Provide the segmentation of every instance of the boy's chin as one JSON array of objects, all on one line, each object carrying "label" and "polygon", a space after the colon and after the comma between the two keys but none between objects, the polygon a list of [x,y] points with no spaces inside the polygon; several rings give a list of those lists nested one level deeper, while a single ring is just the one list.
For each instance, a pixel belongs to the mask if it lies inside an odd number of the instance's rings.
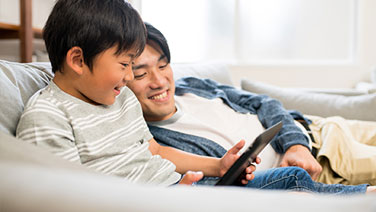
[{"label": "boy's chin", "polygon": [[114,104],[116,100],[117,99],[112,99],[114,100],[109,100],[98,102],[96,102],[96,105],[102,105],[109,106]]}]

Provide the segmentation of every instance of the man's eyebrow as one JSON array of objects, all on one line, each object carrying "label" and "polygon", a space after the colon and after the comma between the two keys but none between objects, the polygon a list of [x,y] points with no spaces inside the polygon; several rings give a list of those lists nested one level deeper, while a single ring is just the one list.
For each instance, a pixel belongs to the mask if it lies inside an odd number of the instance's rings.
[{"label": "man's eyebrow", "polygon": [[148,65],[144,64],[139,64],[141,65],[134,65],[132,66],[132,70],[136,70],[139,69],[144,68]]},{"label": "man's eyebrow", "polygon": [[166,58],[167,57],[163,54],[159,57],[158,62]]},{"label": "man's eyebrow", "polygon": [[[148,65],[146,64],[140,64],[138,65],[133,65],[132,68],[133,70],[142,69],[140,68],[144,68]],[[158,62],[163,60],[167,57],[165,55],[161,55],[158,60]]]}]

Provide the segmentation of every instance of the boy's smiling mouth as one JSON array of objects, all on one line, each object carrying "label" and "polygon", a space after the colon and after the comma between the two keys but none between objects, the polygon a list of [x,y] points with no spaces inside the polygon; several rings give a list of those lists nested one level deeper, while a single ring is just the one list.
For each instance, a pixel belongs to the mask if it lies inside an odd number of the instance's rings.
[{"label": "boy's smiling mouth", "polygon": [[114,91],[117,95],[120,94],[121,88],[123,87],[116,87],[115,86]]}]

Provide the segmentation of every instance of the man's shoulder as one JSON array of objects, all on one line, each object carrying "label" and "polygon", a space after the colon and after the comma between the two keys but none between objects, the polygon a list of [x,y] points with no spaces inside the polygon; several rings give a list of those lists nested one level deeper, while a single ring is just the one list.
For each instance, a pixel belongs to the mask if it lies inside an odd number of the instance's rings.
[{"label": "man's shoulder", "polygon": [[193,77],[184,77],[175,81],[175,85],[177,89],[201,89],[205,90],[210,89],[216,89],[219,84],[219,83],[213,80],[209,79],[205,79]]}]

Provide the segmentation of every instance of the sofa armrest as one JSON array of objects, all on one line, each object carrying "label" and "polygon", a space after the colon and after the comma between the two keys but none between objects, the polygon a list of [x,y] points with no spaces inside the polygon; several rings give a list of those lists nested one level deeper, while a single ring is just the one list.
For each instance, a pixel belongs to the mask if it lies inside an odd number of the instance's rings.
[{"label": "sofa armrest", "polygon": [[340,95],[336,94],[320,93],[289,88],[284,88],[260,82],[255,82],[244,78],[241,82],[242,89],[255,93],[267,95],[280,101],[286,109],[297,110],[304,114],[324,117],[335,116],[340,116],[347,119],[351,119],[371,121],[376,121],[376,113],[374,113],[374,108],[376,108],[376,93],[372,94],[349,96]]}]

